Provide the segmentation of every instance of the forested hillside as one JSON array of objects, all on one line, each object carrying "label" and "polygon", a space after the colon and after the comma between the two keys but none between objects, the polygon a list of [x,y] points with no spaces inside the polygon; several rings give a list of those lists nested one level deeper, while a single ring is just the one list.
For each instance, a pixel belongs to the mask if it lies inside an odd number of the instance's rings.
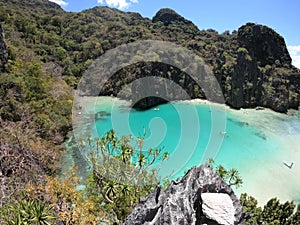
[{"label": "forested hillside", "polygon": [[[249,23],[232,32],[227,31],[221,34],[213,30],[200,30],[192,22],[185,19],[170,9],[164,9],[159,11],[152,20],[143,17],[137,13],[126,13],[118,10],[105,7],[98,7],[78,13],[71,13],[65,12],[54,4],[42,1],[15,1],[1,1],[1,19],[8,47],[9,59],[14,60],[15,51],[22,50],[24,56],[18,55],[27,61],[33,58],[41,63],[44,71],[51,74],[62,78],[70,87],[75,87],[82,74],[91,62],[106,51],[119,45],[137,40],[164,40],[173,42],[192,50],[203,59],[212,69],[222,87],[225,98],[227,104],[235,108],[246,107],[265,106],[284,113],[289,108],[297,108],[299,104],[299,71],[291,65],[291,60],[283,38],[273,30],[265,26]],[[148,65],[145,73],[155,69],[157,65]],[[190,90],[190,95],[194,97],[204,97],[195,95],[194,90]],[[131,76],[139,76],[137,70]],[[174,73],[170,68],[170,74]],[[9,70],[9,62],[7,66]]]}]

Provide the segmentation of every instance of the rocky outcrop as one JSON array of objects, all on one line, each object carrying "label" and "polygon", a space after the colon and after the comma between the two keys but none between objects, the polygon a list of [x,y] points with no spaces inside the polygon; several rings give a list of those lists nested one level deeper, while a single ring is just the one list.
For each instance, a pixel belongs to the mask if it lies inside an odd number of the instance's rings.
[{"label": "rocky outcrop", "polygon": [[154,96],[150,96],[138,100],[138,101],[133,104],[132,103],[132,108],[134,108],[138,110],[146,110],[153,107],[169,102],[166,99]]},{"label": "rocky outcrop", "polygon": [[[251,23],[247,24],[239,28],[236,38],[237,44],[235,58],[229,64],[223,56],[228,53],[221,52],[216,66],[218,73],[215,74],[221,86],[226,104],[236,109],[245,108],[253,108],[261,106],[285,113],[288,109],[292,108],[297,109],[299,105],[300,93],[299,89],[300,83],[300,72],[291,65],[291,59],[287,50],[284,39],[272,29],[265,26]],[[137,109],[147,109],[168,101],[180,99],[179,95],[165,95],[165,93],[171,93],[163,83],[155,84],[148,83],[146,87],[137,83],[132,86],[132,95],[133,107]],[[205,98],[204,94],[201,90],[202,87],[196,87],[195,84],[188,74],[183,74],[173,68],[154,63],[151,65],[147,65],[147,68],[141,67],[136,71],[143,75],[134,78],[150,76],[163,77],[171,80],[180,85],[186,92],[191,99],[196,98]],[[184,21],[171,11],[164,9],[157,13],[154,21],[162,21],[166,23],[178,21]],[[153,89],[157,90],[156,96],[168,96],[165,99],[154,97],[153,94],[145,95],[146,89]],[[115,91],[118,89],[111,85],[111,89]],[[133,68],[130,74],[136,74]],[[116,84],[115,80],[112,84]]]},{"label": "rocky outcrop", "polygon": [[131,213],[122,225],[156,225],[169,224],[196,225],[206,224],[209,225],[225,225],[242,224],[246,216],[242,212],[242,208],[238,199],[231,188],[216,174],[209,167],[201,166],[196,168],[191,169],[181,180],[173,181],[166,190],[163,190],[159,187],[152,193],[145,198],[141,200],[139,204],[135,206]]},{"label": "rocky outcrop", "polygon": [[267,107],[279,112],[287,112],[288,108],[293,108],[297,109],[299,105],[299,89],[300,73],[291,66],[291,58],[288,52],[284,39],[272,29],[265,26],[251,23],[247,24],[239,28],[237,38],[238,42],[237,59],[232,72],[228,77],[230,81],[230,90],[223,87],[223,91],[226,98],[226,103],[234,108],[245,108],[261,106]]},{"label": "rocky outcrop", "polygon": [[1,23],[0,24],[0,72],[3,72],[4,71],[4,67],[7,61],[7,53],[6,46],[4,41],[4,37],[3,32],[4,34]]},{"label": "rocky outcrop", "polygon": [[164,9],[160,9],[153,18],[152,20],[154,23],[161,22],[165,25],[167,26],[173,23],[183,23],[183,24],[196,27],[192,22],[186,19],[180,15],[175,12],[174,10],[167,8],[162,8]]},{"label": "rocky outcrop", "polygon": [[247,23],[247,24],[239,28],[238,33],[238,41],[240,46],[246,48],[249,52],[250,56],[254,58],[260,66],[272,65],[278,60],[280,64],[285,65],[291,65],[292,60],[289,54],[283,37],[276,32],[272,29],[266,26],[261,25],[252,23]]},{"label": "rocky outcrop", "polygon": [[216,193],[203,193],[202,195],[201,193],[203,215],[207,218],[215,221],[219,224],[230,225],[234,224],[234,219],[235,209],[231,199],[228,194]]},{"label": "rocky outcrop", "polygon": [[[99,94],[100,95],[108,95],[117,96],[121,98],[131,100],[132,104],[132,107],[138,110],[145,110],[170,101],[181,100],[189,100],[195,98],[204,98],[205,96],[203,92],[199,86],[190,76],[179,69],[159,62],[144,62],[137,65],[139,66],[132,66],[121,70],[110,78],[103,86]],[[121,92],[122,87],[127,83],[131,84],[129,90]],[[92,81],[88,81],[86,85],[92,84],[98,82]],[[86,90],[91,90],[90,85],[89,88],[83,88]],[[175,82],[178,86],[171,84]],[[196,86],[198,91],[194,91]],[[174,82],[170,82],[171,79]],[[116,83],[120,83],[117,86]]]}]

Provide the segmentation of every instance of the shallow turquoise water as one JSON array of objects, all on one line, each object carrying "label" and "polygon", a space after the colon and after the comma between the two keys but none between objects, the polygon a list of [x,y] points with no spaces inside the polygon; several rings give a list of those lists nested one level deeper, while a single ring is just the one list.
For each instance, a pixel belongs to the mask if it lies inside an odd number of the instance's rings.
[{"label": "shallow turquoise water", "polygon": [[[161,170],[161,175],[167,175],[173,170],[173,178],[183,175],[184,171],[193,166],[207,162],[203,159],[204,151],[208,148],[216,148],[216,153],[211,155],[212,157],[216,156],[215,161],[227,167],[240,167],[254,160],[264,160],[266,156],[272,153],[276,144],[273,140],[268,139],[258,130],[234,118],[234,115],[225,111],[225,107],[219,106],[219,110],[227,117],[212,129],[212,121],[219,118],[213,117],[211,106],[207,104],[199,104],[197,105],[186,102],[177,102],[170,104],[166,104],[159,106],[158,110],[151,109],[144,111],[131,110],[125,106],[113,105],[104,111],[112,115],[102,117],[102,118],[96,122],[97,135],[102,136],[109,130],[113,128],[119,135],[127,135],[132,134],[137,137],[146,133],[145,142],[145,148],[157,148],[164,147],[164,151],[170,152],[170,159],[165,164]],[[103,108],[96,109],[103,111]],[[217,145],[221,143],[221,147]],[[210,146],[207,145],[210,141]],[[233,155],[236,160],[233,160]]]},{"label": "shallow turquoise water", "polygon": [[[275,113],[269,110],[260,111],[250,110],[244,110],[236,111],[220,105],[192,101],[188,102],[175,102],[158,106],[158,108],[141,111],[131,110],[128,102],[108,97],[100,97],[97,101],[87,102],[83,108],[84,113],[91,114],[99,112],[107,112],[96,120],[91,122],[89,131],[95,136],[101,136],[110,129],[114,129],[119,136],[132,134],[137,137],[145,134],[145,148],[157,148],[164,147],[164,151],[168,151],[170,155],[169,160],[162,165],[160,172],[160,176],[168,176],[172,171],[172,178],[182,176],[187,169],[205,162],[210,157],[215,158],[216,164],[221,164],[227,168],[235,168],[239,170],[244,181],[244,185],[237,193],[247,192],[253,195],[263,202],[272,197],[277,196],[284,200],[295,200],[300,199],[300,189],[299,172],[300,161],[299,156],[300,138],[300,127],[299,112],[289,115]],[[283,165],[283,159],[287,162],[294,162],[295,166],[290,170]]]}]

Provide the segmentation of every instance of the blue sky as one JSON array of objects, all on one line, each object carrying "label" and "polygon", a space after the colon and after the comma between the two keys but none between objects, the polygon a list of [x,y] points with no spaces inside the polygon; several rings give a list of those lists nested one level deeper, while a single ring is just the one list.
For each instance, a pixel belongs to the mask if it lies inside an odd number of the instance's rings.
[{"label": "blue sky", "polygon": [[221,33],[227,30],[231,31],[236,30],[242,25],[248,22],[254,22],[260,24],[266,25],[272,28],[285,38],[286,43],[293,59],[293,64],[300,68],[300,0],[226,0],[165,0],[50,0],[59,4],[67,11],[71,11],[76,12],[96,6],[100,6],[105,5],[127,11],[139,12],[144,17],[152,18],[159,9],[168,7],[173,9],[181,15],[195,23],[199,29],[206,29],[211,28],[216,30]]}]

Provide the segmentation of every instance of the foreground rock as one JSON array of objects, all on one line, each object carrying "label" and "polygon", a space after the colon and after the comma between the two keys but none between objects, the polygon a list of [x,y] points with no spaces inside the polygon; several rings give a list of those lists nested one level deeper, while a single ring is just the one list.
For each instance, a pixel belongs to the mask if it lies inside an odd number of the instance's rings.
[{"label": "foreground rock", "polygon": [[242,208],[238,199],[231,188],[217,175],[209,168],[204,166],[192,169],[179,181],[172,181],[171,185],[166,190],[162,190],[158,187],[155,192],[152,193],[145,198],[141,200],[139,204],[134,208],[123,224],[124,225],[161,225],[166,224],[170,225],[174,224],[179,225],[198,225],[202,224],[213,225],[231,225],[242,224],[245,216],[242,212]]},{"label": "foreground rock", "polygon": [[224,224],[229,225],[234,224],[234,221],[235,209],[231,199],[228,194],[216,193],[203,193],[202,195],[201,193],[202,205],[202,210],[205,217],[209,219],[213,220],[219,223],[220,224]]}]

